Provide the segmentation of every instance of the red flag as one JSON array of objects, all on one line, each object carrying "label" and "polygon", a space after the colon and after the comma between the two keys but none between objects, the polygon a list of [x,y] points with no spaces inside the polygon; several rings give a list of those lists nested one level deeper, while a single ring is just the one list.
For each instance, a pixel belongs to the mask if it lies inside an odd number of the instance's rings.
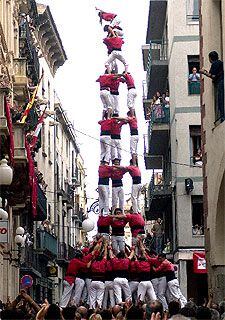
[{"label": "red flag", "polygon": [[205,252],[203,251],[201,252],[194,252],[193,255],[193,261],[194,273],[200,274],[204,274],[207,273],[206,261]]},{"label": "red flag", "polygon": [[14,163],[14,140],[13,133],[12,120],[10,110],[10,105],[5,95],[4,102],[5,112],[7,121],[7,125],[9,130],[9,157],[10,163],[13,167]]},{"label": "red flag", "polygon": [[34,219],[37,215],[37,178],[35,172],[34,162],[31,153],[31,149],[29,144],[27,140],[27,138],[25,138],[25,146],[27,154],[28,161],[29,175],[29,183],[31,190],[31,197],[32,213]]}]

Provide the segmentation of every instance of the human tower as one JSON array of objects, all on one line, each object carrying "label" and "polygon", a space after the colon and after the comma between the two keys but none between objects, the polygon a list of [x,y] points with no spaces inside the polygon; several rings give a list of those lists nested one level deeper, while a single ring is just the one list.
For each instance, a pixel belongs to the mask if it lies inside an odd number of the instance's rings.
[{"label": "human tower", "polygon": [[[64,308],[70,304],[77,306],[86,304],[91,309],[99,308],[106,309],[117,304],[121,304],[128,300],[138,304],[143,303],[148,299],[154,303],[159,299],[165,311],[168,307],[168,301],[174,299],[179,300],[183,307],[186,301],[179,288],[179,283],[175,276],[173,264],[167,260],[164,254],[157,256],[148,252],[143,243],[145,222],[141,214],[139,197],[141,193],[141,174],[138,164],[137,148],[138,144],[138,127],[135,109],[135,100],[137,95],[133,77],[128,71],[128,65],[121,49],[124,43],[123,32],[116,14],[108,13],[96,8],[100,19],[100,23],[105,22],[104,30],[107,34],[103,41],[108,51],[108,58],[105,64],[105,73],[96,80],[100,85],[100,96],[103,106],[102,118],[99,122],[101,127],[100,140],[101,153],[100,157],[98,189],[99,197],[99,216],[97,224],[98,230],[97,238],[90,247],[76,252],[75,258],[70,261],[64,281],[64,289],[60,304]],[[131,158],[129,166],[121,166],[121,129],[124,124],[130,125],[130,152]],[[131,195],[132,207],[129,214],[124,214],[123,175],[128,172],[132,179],[132,186]],[[125,83],[127,87],[127,117],[120,117],[119,88],[121,83]],[[128,222],[130,227],[132,236],[132,248],[125,244],[124,228]],[[109,203],[110,195],[109,185],[112,180],[112,204]],[[119,74],[118,61],[124,65],[124,71]]]}]

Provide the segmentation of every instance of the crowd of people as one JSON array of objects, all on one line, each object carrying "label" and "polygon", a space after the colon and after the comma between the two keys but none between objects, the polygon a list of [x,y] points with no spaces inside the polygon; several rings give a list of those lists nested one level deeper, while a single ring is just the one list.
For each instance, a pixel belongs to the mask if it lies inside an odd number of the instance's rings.
[{"label": "crowd of people", "polygon": [[158,90],[152,98],[152,101],[150,107],[148,107],[146,111],[146,115],[147,119],[149,119],[153,116],[155,120],[158,119],[162,119],[167,115],[164,113],[169,112],[170,105],[170,101],[169,92],[168,89],[165,93],[161,94],[160,90],[159,92]]}]

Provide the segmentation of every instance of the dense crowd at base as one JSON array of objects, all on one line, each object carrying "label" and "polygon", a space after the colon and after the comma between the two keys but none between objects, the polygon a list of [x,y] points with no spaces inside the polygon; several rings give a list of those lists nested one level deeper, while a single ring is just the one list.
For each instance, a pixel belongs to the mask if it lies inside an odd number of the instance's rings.
[{"label": "dense crowd at base", "polygon": [[194,302],[192,298],[182,309],[178,301],[171,301],[168,306],[168,310],[164,312],[162,304],[158,301],[143,304],[139,303],[137,305],[130,300],[120,305],[116,305],[112,308],[102,310],[98,308],[94,309],[91,309],[86,306],[81,306],[77,307],[73,306],[67,307],[63,309],[56,304],[49,304],[47,300],[40,306],[34,302],[32,298],[23,290],[22,290],[16,299],[12,302],[5,305],[1,305],[0,308],[4,308],[0,313],[0,319],[4,320],[8,319],[13,320],[25,319],[34,320],[110,320],[181,320],[189,319],[218,320],[225,320],[225,300],[218,304],[213,303],[211,296],[208,302],[205,302],[198,306]]}]

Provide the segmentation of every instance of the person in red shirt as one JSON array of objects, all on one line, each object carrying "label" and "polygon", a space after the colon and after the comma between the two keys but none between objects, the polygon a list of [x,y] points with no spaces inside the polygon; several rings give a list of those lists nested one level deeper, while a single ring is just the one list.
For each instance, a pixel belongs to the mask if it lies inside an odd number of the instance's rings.
[{"label": "person in red shirt", "polygon": [[101,126],[100,139],[100,145],[101,153],[100,157],[101,161],[105,161],[108,163],[110,162],[111,156],[111,119],[108,119],[106,114],[105,114],[102,120],[101,120],[97,123]]},{"label": "person in red shirt", "polygon": [[77,306],[80,302],[83,288],[85,284],[84,280],[77,277],[78,273],[80,272],[87,267],[87,263],[91,260],[96,253],[96,252],[99,248],[99,244],[98,243],[93,251],[93,252],[86,256],[86,260],[82,261],[83,257],[83,253],[81,251],[77,251],[74,259],[72,259],[69,263],[67,270],[66,275],[63,282],[64,288],[60,303],[60,307],[65,308],[68,304],[72,297],[73,303],[73,304]]},{"label": "person in red shirt", "polygon": [[123,121],[126,123],[128,123],[130,127],[130,151],[132,159],[133,164],[136,165],[137,165],[138,160],[136,159],[138,158],[137,155],[138,154],[137,150],[139,138],[138,133],[138,125],[136,116],[134,112],[130,110],[127,114],[128,117],[127,118],[117,117],[118,120]]},{"label": "person in red shirt", "polygon": [[98,171],[99,178],[98,183],[99,203],[99,213],[105,216],[109,214],[109,192],[110,194],[109,185],[109,178],[111,177],[112,167],[105,161],[101,161],[100,164]]},{"label": "person in red shirt", "polygon": [[132,179],[132,185],[131,198],[133,211],[136,212],[140,213],[141,211],[140,204],[140,200],[139,200],[141,193],[142,188],[141,179],[141,172],[138,166],[139,165],[133,165],[133,161],[131,160],[130,162],[130,166],[126,167],[126,168],[130,175]]},{"label": "person in red shirt", "polygon": [[125,68],[125,73],[127,73],[128,69],[128,65],[122,54],[122,46],[124,42],[122,38],[118,36],[115,36],[113,32],[110,32],[110,35],[103,40],[103,42],[107,47],[109,56],[107,62],[106,60],[105,66],[109,74],[110,72],[111,74],[111,70],[110,66],[114,61],[118,60],[122,62]]},{"label": "person in red shirt", "polygon": [[90,305],[90,309],[94,309],[97,307],[101,308],[102,306],[103,299],[104,295],[105,284],[104,283],[106,270],[107,262],[107,242],[105,242],[104,247],[104,253],[103,257],[99,256],[93,261],[92,260],[90,271],[91,269],[91,278],[92,280],[90,288],[89,297]]},{"label": "person in red shirt", "polygon": [[158,259],[160,263],[161,264],[157,267],[153,267],[153,269],[156,273],[158,272],[163,273],[166,277],[167,284],[170,296],[172,299],[180,302],[182,308],[186,305],[187,301],[187,300],[183,295],[180,289],[179,283],[175,275],[174,265],[169,261],[166,258],[166,254],[162,253],[158,255]]},{"label": "person in red shirt", "polygon": [[134,113],[135,107],[135,102],[137,95],[137,94],[133,77],[132,76],[128,71],[127,73],[123,73],[123,76],[127,85],[128,92],[127,95],[127,106],[129,110],[133,113]]},{"label": "person in red shirt", "polygon": [[105,239],[109,240],[110,229],[110,225],[112,220],[111,216],[107,215],[108,216],[99,215],[97,223],[97,228],[99,236],[103,236]]},{"label": "person in red shirt", "polygon": [[111,234],[112,246],[114,254],[116,255],[121,251],[125,251],[125,239],[124,234],[125,236],[124,227],[126,226],[127,222],[126,220],[116,219],[116,216],[120,214],[122,214],[122,210],[120,208],[116,208],[114,211],[114,215],[115,216],[111,217]]},{"label": "person in red shirt", "polygon": [[110,255],[113,271],[114,271],[116,276],[114,280],[114,291],[116,302],[117,304],[121,304],[123,302],[122,297],[122,292],[125,299],[125,300],[130,299],[131,299],[131,293],[128,281],[129,273],[130,260],[133,258],[134,254],[134,250],[133,248],[129,256],[130,257],[126,257],[125,252],[122,251],[118,253],[116,257],[113,254],[111,248],[110,249]]},{"label": "person in red shirt", "polygon": [[112,25],[114,20],[117,16],[117,14],[104,12],[104,11],[96,7],[95,9],[100,12],[98,14],[98,15],[100,19],[100,23],[102,24],[102,20],[104,20],[112,23]]},{"label": "person in red shirt", "polygon": [[137,293],[139,282],[138,264],[136,255],[134,255],[130,262],[129,277],[129,284],[133,300],[134,301],[136,302],[137,300]]},{"label": "person in red shirt", "polygon": [[121,160],[122,157],[121,152],[121,130],[123,125],[127,123],[124,121],[120,121],[117,119],[116,119],[118,116],[118,114],[114,114],[112,118],[111,119],[111,158],[113,162],[116,158],[117,159]]},{"label": "person in red shirt", "polygon": [[106,73],[106,74],[99,76],[99,78],[95,81],[100,83],[100,98],[102,102],[103,106],[103,115],[106,111],[108,113],[108,117],[110,117],[112,113],[113,103],[110,92],[111,79],[111,75],[110,75]]},{"label": "person in red shirt", "polygon": [[[123,181],[122,183],[123,176],[127,171],[125,168],[121,167],[120,166],[120,160],[116,158],[116,159],[113,160],[113,164],[111,173],[112,185],[112,213],[117,207],[119,208],[123,211],[124,204],[124,200]],[[119,207],[118,204],[118,199],[119,201]]]},{"label": "person in red shirt", "polygon": [[141,254],[143,255],[138,259],[137,271],[138,269],[139,279],[140,281],[138,287],[138,299],[140,302],[144,302],[146,295],[151,301],[155,301],[157,299],[153,286],[151,282],[151,258],[146,255]]},{"label": "person in red shirt", "polygon": [[[105,289],[103,301],[103,309],[108,309],[109,306],[111,308],[115,306],[115,299],[114,295],[113,286],[114,282],[113,282],[115,277],[113,272],[111,260],[109,256],[109,251],[108,249],[107,261],[106,265],[105,282]],[[109,298],[109,304],[108,301],[108,296]]]},{"label": "person in red shirt", "polygon": [[132,241],[132,245],[135,246],[137,245],[138,240],[144,236],[145,235],[145,231],[144,229],[145,223],[144,219],[141,214],[137,213],[129,213],[131,214],[126,214],[126,218],[129,223],[130,229],[131,227]]},{"label": "person in red shirt", "polygon": [[121,77],[121,76],[115,74],[111,74],[110,77],[109,85],[111,98],[112,104],[112,110],[113,114],[119,114],[119,86],[122,81],[123,81]]}]

